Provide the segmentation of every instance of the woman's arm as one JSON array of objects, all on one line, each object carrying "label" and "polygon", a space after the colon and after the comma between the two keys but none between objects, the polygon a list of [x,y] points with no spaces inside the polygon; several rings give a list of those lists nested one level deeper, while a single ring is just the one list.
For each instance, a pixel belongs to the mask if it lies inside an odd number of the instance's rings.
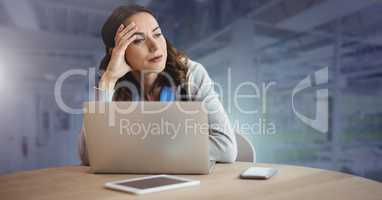
[{"label": "woman's arm", "polygon": [[235,135],[233,130],[231,126],[227,115],[220,101],[217,93],[215,92],[213,83],[204,67],[200,64],[196,62],[189,60],[189,82],[192,96],[199,101],[203,101],[208,111],[209,135],[210,142],[209,149],[210,159],[220,162],[235,162],[237,155],[237,147]]},{"label": "woman's arm", "polygon": [[[126,28],[122,23],[118,29],[114,39],[116,45],[112,49],[108,49],[108,54],[111,53],[110,59],[107,65],[106,70],[103,74],[97,88],[95,90],[95,95],[96,101],[102,101],[111,102],[114,93],[114,89],[115,85],[119,78],[120,78],[130,71],[131,71],[131,68],[125,60],[125,52],[130,43],[132,43],[136,38],[135,32],[137,31],[137,27],[134,23],[130,23]],[[84,127],[82,127],[80,135],[79,144],[79,153],[82,164],[89,165],[87,153],[86,142],[86,136]]]}]

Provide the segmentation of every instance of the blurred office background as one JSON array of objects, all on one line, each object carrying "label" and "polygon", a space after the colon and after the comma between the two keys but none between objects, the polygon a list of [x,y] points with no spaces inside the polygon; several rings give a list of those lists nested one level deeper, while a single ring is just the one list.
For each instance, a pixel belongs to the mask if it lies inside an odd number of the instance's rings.
[{"label": "blurred office background", "polygon": [[[300,165],[340,171],[382,181],[382,13],[382,1],[372,0],[189,0],[185,1],[167,0],[124,1],[120,0],[0,0],[0,174],[16,171],[80,163],[77,154],[77,140],[82,121],[82,115],[68,114],[59,108],[54,98],[54,86],[58,77],[69,69],[87,69],[98,66],[104,52],[99,30],[106,18],[116,6],[134,2],[149,7],[155,12],[164,33],[177,48],[185,52],[193,59],[203,64],[214,81],[221,84],[223,102],[231,120],[255,125],[258,130],[244,131],[246,135],[256,147],[258,162]],[[313,119],[316,112],[316,103],[324,100],[316,97],[316,90],[329,89],[329,131],[322,133],[303,123],[293,111],[291,99],[293,87],[308,76],[314,83],[313,73],[326,67],[329,71],[329,82],[311,87],[295,95],[295,107],[298,112]],[[80,76],[74,76],[65,81],[62,97],[67,105],[74,108],[80,108],[83,101],[88,99],[88,78]],[[260,94],[264,91],[262,84],[270,85],[265,95],[261,94],[261,99],[239,99],[240,110],[257,109],[257,113],[247,114],[234,107],[232,97],[235,89],[246,80],[257,84]],[[240,94],[254,94],[254,86],[245,85],[240,88]],[[266,105],[266,113],[261,109]]]}]

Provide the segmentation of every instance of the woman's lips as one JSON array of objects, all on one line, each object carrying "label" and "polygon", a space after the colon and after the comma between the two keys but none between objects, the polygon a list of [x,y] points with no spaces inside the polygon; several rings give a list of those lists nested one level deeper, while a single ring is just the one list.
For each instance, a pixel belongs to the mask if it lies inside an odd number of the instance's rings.
[{"label": "woman's lips", "polygon": [[163,56],[161,55],[159,56],[157,56],[149,60],[149,62],[156,63],[161,61]]}]

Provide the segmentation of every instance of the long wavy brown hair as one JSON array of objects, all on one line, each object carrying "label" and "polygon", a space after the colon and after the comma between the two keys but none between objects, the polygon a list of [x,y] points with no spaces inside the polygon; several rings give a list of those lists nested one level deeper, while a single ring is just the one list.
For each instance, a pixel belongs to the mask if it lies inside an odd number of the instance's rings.
[{"label": "long wavy brown hair", "polygon": [[[134,15],[138,13],[144,12],[150,14],[155,18],[154,13],[150,10],[144,7],[137,5],[130,5],[126,6],[121,6],[116,8],[108,18],[104,24],[101,31],[102,37],[105,47],[105,55],[100,64],[99,69],[101,73],[107,70],[107,67],[110,60],[111,56],[109,49],[115,46],[114,38],[118,28],[125,20]],[[184,86],[186,82],[187,67],[186,67],[188,60],[187,56],[182,52],[178,51],[166,38],[167,50],[167,56],[166,65],[164,71],[158,75],[158,77],[154,84],[157,86]],[[133,91],[130,90],[129,87],[116,87],[122,83],[126,83],[133,84],[138,91],[140,90],[140,84],[133,77],[131,72],[129,72],[126,74],[117,81],[115,89],[117,88],[113,96],[113,101],[128,101],[132,100],[132,95]],[[180,92],[185,91],[182,88]],[[165,73],[168,76],[164,76]]]}]

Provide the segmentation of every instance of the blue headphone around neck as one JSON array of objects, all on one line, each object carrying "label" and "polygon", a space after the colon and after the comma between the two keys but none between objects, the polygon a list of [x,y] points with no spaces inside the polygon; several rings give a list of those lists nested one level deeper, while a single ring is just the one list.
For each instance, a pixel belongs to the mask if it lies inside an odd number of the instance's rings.
[{"label": "blue headphone around neck", "polygon": [[[175,93],[172,88],[167,86],[163,86],[160,91],[160,101],[162,102],[175,101],[176,97]],[[140,98],[138,94],[137,95],[133,95],[133,101],[140,101]]]},{"label": "blue headphone around neck", "polygon": [[175,94],[172,88],[167,86],[163,86],[161,89],[160,94],[160,101],[163,102],[170,101],[174,101],[175,99]]}]

